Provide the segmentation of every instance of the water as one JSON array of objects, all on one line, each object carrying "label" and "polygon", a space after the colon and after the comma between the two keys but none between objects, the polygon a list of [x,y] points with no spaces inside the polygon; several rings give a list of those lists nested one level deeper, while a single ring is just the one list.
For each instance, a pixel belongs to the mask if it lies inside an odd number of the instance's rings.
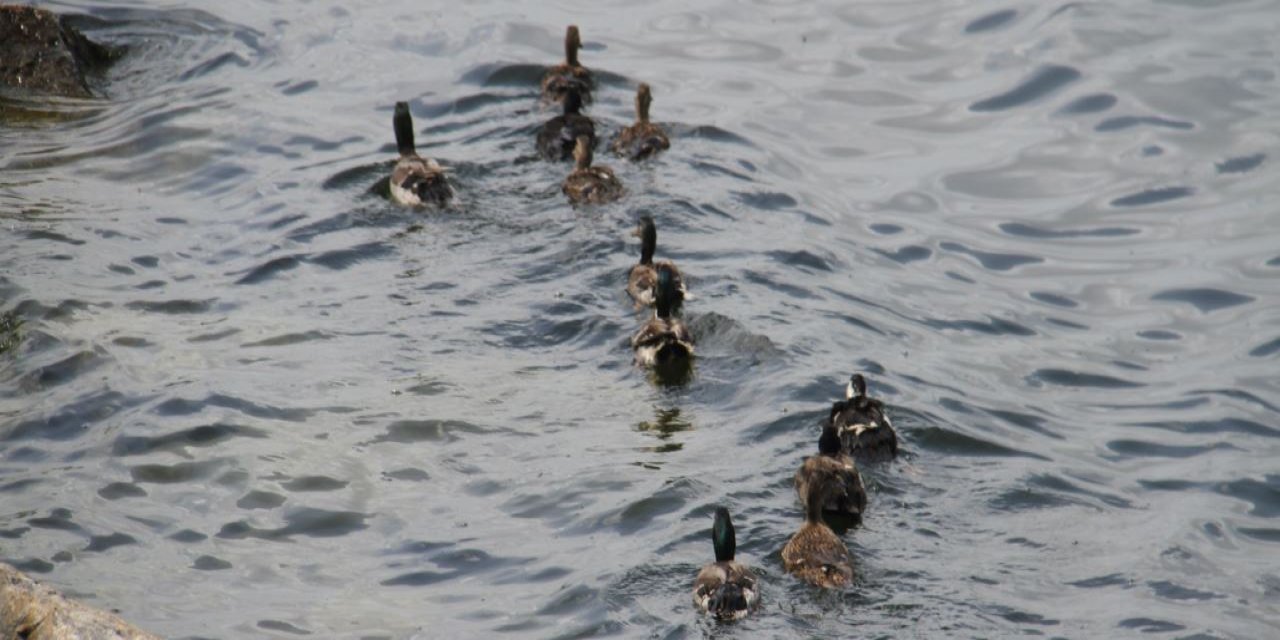
[{"label": "water", "polygon": [[[23,320],[18,346],[0,357],[0,557],[73,595],[170,637],[848,637],[1270,637],[1280,620],[1280,475],[1277,471],[1280,237],[1273,153],[1278,137],[1276,2],[937,3],[591,4],[536,9],[505,2],[435,9],[400,1],[369,11],[339,1],[156,9],[133,2],[49,4],[84,18],[91,35],[130,47],[104,83],[109,101],[6,102],[0,136],[0,307]],[[864,528],[846,535],[860,575],[848,593],[818,593],[783,575],[778,552],[801,519],[789,478],[816,445],[817,420],[855,369],[889,405],[906,451],[897,461],[864,468],[871,504]],[[583,28],[583,61],[603,79],[591,112],[609,134],[630,122],[634,82],[654,85],[653,116],[674,132],[672,150],[646,166],[605,158],[631,191],[618,205],[574,211],[558,191],[567,168],[534,160],[539,70],[559,58],[562,29],[572,21]],[[687,309],[702,355],[687,386],[657,386],[632,367],[626,341],[638,323],[621,289],[639,246],[628,234],[643,212],[659,222],[659,254],[682,265],[694,296]],[[741,558],[763,575],[765,608],[747,622],[719,628],[692,613],[688,593],[698,566],[711,559],[711,512],[722,503],[735,514]],[[454,212],[422,214],[389,205],[377,188],[393,157],[391,106],[409,99],[421,148],[452,167],[463,203]]]}]

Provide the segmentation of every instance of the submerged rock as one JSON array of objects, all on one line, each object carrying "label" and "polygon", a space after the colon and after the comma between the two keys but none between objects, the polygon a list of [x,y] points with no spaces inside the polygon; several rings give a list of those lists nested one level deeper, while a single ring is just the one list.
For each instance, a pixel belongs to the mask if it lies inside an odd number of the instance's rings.
[{"label": "submerged rock", "polygon": [[87,81],[88,73],[109,63],[113,57],[111,50],[90,40],[66,23],[66,19],[46,10],[26,6],[0,5],[0,84],[37,93],[66,97],[88,98],[93,96]]},{"label": "submerged rock", "polygon": [[28,640],[160,640],[159,637],[133,627],[114,615],[65,598],[55,590],[39,583],[7,564],[0,563],[0,639],[22,638]]}]

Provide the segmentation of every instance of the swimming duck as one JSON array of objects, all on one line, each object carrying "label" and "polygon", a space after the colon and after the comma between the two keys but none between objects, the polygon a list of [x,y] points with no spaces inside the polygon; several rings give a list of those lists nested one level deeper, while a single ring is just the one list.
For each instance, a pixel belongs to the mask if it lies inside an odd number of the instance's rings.
[{"label": "swimming duck", "polygon": [[835,513],[851,517],[854,524],[859,524],[867,502],[866,492],[859,473],[852,459],[841,450],[841,441],[836,425],[828,420],[824,424],[822,435],[819,439],[819,453],[807,459],[793,477],[797,495],[803,500],[809,493],[812,485],[819,485],[817,493],[822,511]]},{"label": "swimming duck", "polygon": [[593,121],[580,113],[583,103],[580,90],[570,89],[564,94],[563,113],[547,121],[539,132],[537,138],[537,146],[540,153],[546,160],[556,162],[572,158],[577,138],[581,136],[587,137],[591,146],[595,145],[595,129]]},{"label": "swimming duck", "polygon": [[881,401],[866,397],[866,381],[861,374],[853,374],[846,387],[846,400],[833,404],[829,419],[838,428],[845,451],[856,458],[869,461],[891,459],[896,456],[898,445],[897,437]]},{"label": "swimming duck", "polygon": [[641,261],[630,269],[628,279],[627,292],[637,306],[652,306],[654,302],[654,287],[657,277],[656,265],[666,265],[672,271],[677,290],[677,295],[673,307],[673,312],[679,312],[687,293],[680,273],[674,264],[669,261],[654,262],[653,258],[656,248],[656,227],[651,216],[646,215],[641,217],[641,223],[632,234],[641,237]]},{"label": "swimming duck", "polygon": [[590,92],[595,85],[590,72],[578,62],[578,52],[582,45],[577,25],[571,25],[566,28],[565,43],[565,61],[547,70],[541,82],[543,98],[550,102],[558,102],[564,98],[568,90],[575,89],[581,92],[585,101],[590,101]]},{"label": "swimming duck", "polygon": [[797,532],[788,541],[781,554],[786,570],[806,582],[822,588],[839,588],[849,585],[853,578],[853,562],[845,544],[822,519],[822,493],[823,487],[821,483],[812,483],[807,486],[803,501],[806,506],[805,521]]},{"label": "swimming duck", "polygon": [[655,308],[654,316],[632,337],[632,345],[637,363],[648,367],[689,362],[693,355],[693,342],[691,334],[680,319],[672,316],[674,305],[679,292],[675,284],[675,274],[669,265],[659,264],[654,288]]},{"label": "swimming duck", "polygon": [[590,138],[580,135],[576,140],[574,151],[575,169],[567,176],[562,185],[562,190],[572,202],[579,204],[599,204],[614,201],[623,195],[623,186],[608,166],[592,166],[593,153]]},{"label": "swimming duck", "polygon": [[702,611],[723,620],[743,618],[758,606],[760,594],[756,577],[748,568],[734,560],[735,548],[735,532],[727,508],[719,507],[715,512],[712,537],[716,561],[703,566],[694,582],[693,597],[695,605]]},{"label": "swimming duck", "polygon": [[650,87],[647,83],[641,83],[637,89],[636,102],[637,122],[622,130],[611,146],[616,154],[634,160],[642,160],[670,147],[669,139],[663,129],[649,120],[649,109],[652,99]]},{"label": "swimming duck", "polygon": [[453,191],[446,177],[444,168],[433,159],[421,157],[416,153],[412,120],[407,102],[397,102],[394,110],[393,127],[400,156],[394,167],[389,180],[390,194],[396,202],[407,205],[416,206],[429,204],[446,205],[453,196]]}]

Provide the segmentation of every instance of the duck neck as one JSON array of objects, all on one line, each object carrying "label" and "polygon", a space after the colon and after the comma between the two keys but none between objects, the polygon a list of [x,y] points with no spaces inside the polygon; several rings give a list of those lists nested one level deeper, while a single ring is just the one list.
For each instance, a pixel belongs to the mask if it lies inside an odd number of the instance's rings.
[{"label": "duck neck", "polygon": [[401,156],[411,155],[415,153],[415,143],[412,119],[409,113],[407,106],[402,104],[397,106],[393,120],[393,126],[397,144],[398,151]]},{"label": "duck neck", "polygon": [[649,265],[653,263],[653,259],[656,249],[656,227],[651,223],[646,223],[643,228],[641,238],[642,239],[640,264]]},{"label": "duck neck", "polygon": [[576,67],[580,66],[578,55],[578,50],[580,45],[576,30],[567,34],[565,42],[565,54],[566,64],[571,67]]},{"label": "duck neck", "polygon": [[637,95],[636,102],[637,118],[639,123],[648,123],[650,119],[649,113],[650,109],[651,98],[647,91],[643,91]]}]

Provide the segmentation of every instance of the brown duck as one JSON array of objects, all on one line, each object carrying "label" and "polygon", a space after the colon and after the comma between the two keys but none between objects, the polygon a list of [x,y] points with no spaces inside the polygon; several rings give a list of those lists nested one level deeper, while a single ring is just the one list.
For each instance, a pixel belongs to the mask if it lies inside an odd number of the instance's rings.
[{"label": "brown duck", "polygon": [[860,374],[853,374],[846,388],[846,400],[833,404],[829,419],[838,428],[845,452],[857,459],[865,461],[887,460],[895,457],[898,449],[898,439],[881,401],[867,397],[865,378]]},{"label": "brown duck", "polygon": [[786,571],[809,583],[822,588],[841,588],[849,585],[853,578],[853,561],[844,543],[822,519],[822,485],[818,483],[808,484],[806,495],[802,497],[806,507],[805,521],[797,532],[788,541],[781,554]]},{"label": "brown duck", "polygon": [[646,83],[641,83],[637,89],[636,102],[637,121],[623,130],[613,142],[612,149],[617,155],[634,160],[643,160],[671,147],[668,137],[660,126],[650,121],[649,111],[652,100],[650,86]]},{"label": "brown duck", "polygon": [[633,266],[628,275],[627,292],[637,307],[654,306],[654,289],[657,279],[657,265],[666,265],[671,271],[676,285],[677,295],[673,305],[673,312],[679,312],[688,293],[678,268],[670,261],[654,261],[653,257],[656,250],[656,226],[651,216],[646,215],[641,217],[640,224],[632,234],[641,237],[641,255],[639,263]]},{"label": "brown duck", "polygon": [[585,136],[578,136],[574,150],[575,170],[567,176],[562,185],[562,190],[574,204],[598,204],[611,202],[620,198],[624,192],[623,186],[608,166],[592,166],[593,153],[590,139]]},{"label": "brown duck", "polygon": [[389,188],[392,199],[401,204],[416,206],[432,204],[441,206],[446,204],[453,198],[453,190],[446,177],[444,168],[433,159],[421,157],[416,153],[413,126],[408,104],[404,102],[396,102],[393,118],[393,126],[400,157],[394,166],[389,181]]},{"label": "brown duck", "polygon": [[579,91],[586,102],[591,102],[590,92],[594,87],[594,81],[589,70],[581,65],[578,58],[578,53],[582,46],[579,31],[577,25],[571,25],[566,28],[565,42],[565,61],[547,70],[541,82],[543,99],[550,102],[560,102],[568,90],[575,89]]},{"label": "brown duck", "polygon": [[822,511],[838,514],[852,518],[854,524],[859,524],[867,502],[866,491],[853,459],[841,451],[841,442],[836,426],[828,420],[824,424],[823,431],[819,441],[819,453],[807,459],[794,476],[794,486],[802,502],[816,484],[816,495]]}]

